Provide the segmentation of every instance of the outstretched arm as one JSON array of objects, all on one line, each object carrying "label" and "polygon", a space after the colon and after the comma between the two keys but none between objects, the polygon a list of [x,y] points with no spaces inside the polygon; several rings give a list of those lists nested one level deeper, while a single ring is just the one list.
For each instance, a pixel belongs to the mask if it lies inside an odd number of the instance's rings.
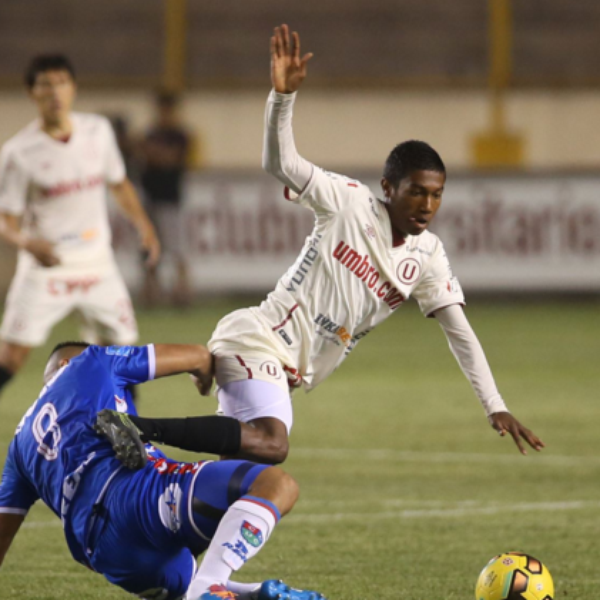
[{"label": "outstretched arm", "polygon": [[274,29],[270,44],[271,62],[271,77],[273,88],[267,102],[265,120],[265,129],[263,153],[263,169],[276,177],[296,193],[300,193],[311,178],[313,165],[298,154],[295,145],[292,128],[292,117],[295,95],[307,73],[307,64],[312,56],[311,52],[300,58],[300,39],[297,32],[293,32],[291,36],[287,24]]},{"label": "outstretched arm", "polygon": [[490,368],[482,348],[460,305],[451,305],[435,312],[435,316],[442,327],[447,338],[451,349],[465,375],[468,379],[485,410],[491,425],[502,437],[508,433],[512,436],[521,453],[527,454],[521,439],[526,441],[532,448],[538,451],[545,446],[543,442],[532,432],[521,424],[508,410],[498,391]]},{"label": "outstretched arm", "polygon": [[173,344],[155,344],[154,348],[156,364],[155,371],[155,378],[164,377],[189,372],[202,395],[206,395],[210,392],[213,376],[213,357],[205,346],[199,345]]},{"label": "outstretched arm", "polygon": [[2,564],[5,556],[12,543],[12,542],[25,518],[25,516],[21,514],[4,513],[0,513],[0,567]]}]

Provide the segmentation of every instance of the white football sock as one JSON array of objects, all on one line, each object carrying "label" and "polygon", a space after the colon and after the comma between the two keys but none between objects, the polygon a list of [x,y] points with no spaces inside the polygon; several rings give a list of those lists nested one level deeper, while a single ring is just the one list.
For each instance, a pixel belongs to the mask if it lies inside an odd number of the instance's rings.
[{"label": "white football sock", "polygon": [[262,583],[243,583],[232,581],[230,580],[226,585],[227,589],[239,595],[239,600],[255,600],[258,591]]},{"label": "white football sock", "polygon": [[230,506],[220,523],[186,595],[187,600],[196,600],[213,584],[227,585],[232,572],[239,569],[264,546],[280,517],[279,511],[273,504],[266,500],[246,495]]}]

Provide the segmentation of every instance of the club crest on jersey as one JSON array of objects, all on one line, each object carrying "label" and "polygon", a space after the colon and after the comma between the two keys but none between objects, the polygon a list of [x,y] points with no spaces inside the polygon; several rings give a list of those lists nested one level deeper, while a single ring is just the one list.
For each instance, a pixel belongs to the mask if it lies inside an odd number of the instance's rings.
[{"label": "club crest on jersey", "polygon": [[396,270],[397,277],[402,283],[407,285],[415,283],[420,276],[421,268],[420,264],[415,258],[406,258],[400,262]]},{"label": "club crest on jersey", "polygon": [[263,542],[263,537],[262,533],[260,529],[254,526],[247,521],[244,521],[241,528],[241,534],[245,541],[254,547],[259,547]]}]

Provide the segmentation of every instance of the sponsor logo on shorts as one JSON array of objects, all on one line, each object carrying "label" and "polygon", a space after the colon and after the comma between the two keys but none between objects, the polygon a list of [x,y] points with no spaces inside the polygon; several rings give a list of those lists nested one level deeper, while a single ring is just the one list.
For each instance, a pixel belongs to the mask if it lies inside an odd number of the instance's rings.
[{"label": "sponsor logo on shorts", "polygon": [[160,497],[158,506],[160,519],[164,527],[175,533],[181,528],[180,508],[182,495],[182,490],[178,484],[170,484]]},{"label": "sponsor logo on shorts", "polygon": [[178,462],[162,457],[153,456],[151,453],[152,449],[147,447],[148,461],[152,466],[156,470],[162,475],[184,475],[197,473],[204,461],[192,463]]},{"label": "sponsor logo on shorts", "polygon": [[123,413],[127,413],[128,409],[128,407],[127,403],[125,399],[119,397],[115,394],[114,396],[116,407],[117,412]]},{"label": "sponsor logo on shorts", "polygon": [[247,521],[244,521],[241,528],[241,535],[251,546],[255,547],[259,547],[263,542],[263,536],[261,530],[253,525]]},{"label": "sponsor logo on shorts", "polygon": [[87,277],[89,278],[71,279],[59,279],[53,278],[48,280],[47,289],[49,294],[53,296],[68,296],[74,293],[79,292],[85,294],[94,286],[100,282],[100,278],[94,277]]}]

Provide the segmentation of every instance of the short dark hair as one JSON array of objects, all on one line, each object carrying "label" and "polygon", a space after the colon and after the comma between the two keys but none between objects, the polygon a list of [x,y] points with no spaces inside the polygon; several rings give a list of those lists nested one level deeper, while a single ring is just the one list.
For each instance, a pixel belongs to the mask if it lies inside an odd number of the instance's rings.
[{"label": "short dark hair", "polygon": [[428,144],[422,141],[414,140],[410,140],[399,144],[391,151],[385,163],[383,176],[393,187],[397,187],[402,179],[404,179],[410,172],[418,170],[434,171],[446,174],[446,168],[439,154]]},{"label": "short dark hair", "polygon": [[64,341],[57,344],[52,350],[49,355],[49,358],[58,351],[68,347],[76,347],[87,348],[92,344],[82,341]]},{"label": "short dark hair", "polygon": [[26,85],[30,90],[35,85],[36,79],[38,74],[48,71],[52,71],[63,70],[68,72],[75,81],[75,72],[72,64],[68,58],[61,54],[41,54],[34,57],[30,62],[25,72],[24,80]]}]

